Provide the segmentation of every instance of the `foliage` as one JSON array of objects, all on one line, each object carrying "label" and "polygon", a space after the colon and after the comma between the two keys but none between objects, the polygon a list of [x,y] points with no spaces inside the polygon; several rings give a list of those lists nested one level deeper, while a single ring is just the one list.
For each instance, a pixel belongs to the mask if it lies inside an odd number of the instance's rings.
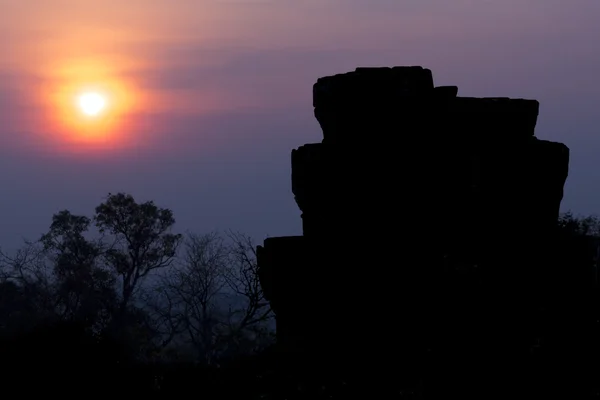
[{"label": "foliage", "polygon": [[[267,361],[260,361],[273,341],[273,317],[258,280],[255,246],[250,237],[237,232],[186,233],[182,235],[171,232],[175,223],[173,213],[150,202],[138,203],[129,194],[108,195],[91,218],[61,211],[54,215],[48,231],[38,241],[26,243],[13,254],[0,253],[0,355],[15,377],[52,377],[43,386],[47,392],[53,387],[62,394],[65,380],[112,394],[126,387],[141,395],[161,388],[170,394],[203,388],[203,397],[210,398],[209,390],[218,393],[215,397],[264,398],[265,392],[282,385],[285,392],[313,398],[319,394],[330,399],[334,392],[344,392],[350,397],[353,391],[345,380],[304,382],[295,375],[290,376],[269,356]],[[566,212],[557,220],[560,236],[568,245],[562,260],[574,269],[588,263],[587,239],[600,237],[600,221],[596,216],[578,217]],[[598,312],[596,295],[594,305],[582,310],[586,315]],[[145,368],[129,369],[134,362],[144,362]],[[573,315],[575,307],[565,307],[565,315]],[[594,328],[590,325],[590,337],[598,332],[598,325]],[[575,290],[562,298],[576,297]],[[560,278],[566,290],[564,273]],[[318,366],[311,366],[310,370],[313,374]],[[333,377],[329,370],[323,376]]]},{"label": "foliage", "polygon": [[202,235],[189,232],[186,236],[172,232],[175,220],[171,210],[159,207],[150,201],[139,203],[129,194],[119,193],[109,195],[95,210],[93,217],[73,214],[66,209],[53,215],[49,230],[36,242],[28,242],[12,256],[0,251],[0,334],[5,338],[41,333],[45,337],[58,330],[87,337],[115,362],[127,360],[153,361],[162,360],[186,360],[204,364],[217,364],[226,355],[251,353],[256,350],[259,337],[269,338],[270,309],[262,297],[256,274],[256,261],[253,242],[244,235],[230,232],[224,235],[217,232]]},{"label": "foliage", "polygon": [[101,233],[109,233],[114,240],[104,253],[105,264],[121,277],[121,301],[119,306],[122,310],[129,304],[140,281],[147,277],[151,271],[169,266],[174,258],[181,235],[168,233],[175,221],[171,210],[157,207],[152,201],[138,204],[131,195],[120,193],[114,195],[109,194],[108,199],[96,208],[94,220]]},{"label": "foliage", "polygon": [[597,215],[592,215],[584,217],[576,217],[570,210],[560,215],[558,222],[559,231],[563,237],[588,236],[592,236],[596,237],[600,236],[600,219]]}]

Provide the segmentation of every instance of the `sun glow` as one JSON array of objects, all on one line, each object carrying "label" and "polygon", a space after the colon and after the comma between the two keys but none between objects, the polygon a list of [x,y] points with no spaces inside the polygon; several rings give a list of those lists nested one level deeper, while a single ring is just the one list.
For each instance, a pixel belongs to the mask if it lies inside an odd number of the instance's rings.
[{"label": "sun glow", "polygon": [[98,60],[93,60],[86,62],[75,62],[65,63],[52,69],[47,80],[47,86],[43,89],[48,106],[49,127],[56,144],[67,151],[86,152],[101,149],[119,149],[132,144],[131,127],[133,114],[140,109],[140,93],[133,84],[115,69],[110,69],[109,65]]},{"label": "sun glow", "polygon": [[87,92],[78,97],[78,104],[80,108],[83,113],[89,116],[96,116],[100,114],[106,107],[106,98],[100,94],[95,92]]}]

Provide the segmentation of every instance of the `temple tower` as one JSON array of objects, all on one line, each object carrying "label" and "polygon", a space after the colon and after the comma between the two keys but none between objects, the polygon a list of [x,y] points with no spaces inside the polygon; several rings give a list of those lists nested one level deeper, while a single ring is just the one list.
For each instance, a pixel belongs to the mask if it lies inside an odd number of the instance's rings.
[{"label": "temple tower", "polygon": [[261,284],[276,314],[278,345],[290,354],[340,362],[384,354],[420,355],[432,349],[440,353],[497,341],[499,350],[524,349],[535,330],[541,302],[549,288],[552,271],[551,254],[559,208],[568,171],[569,149],[563,144],[537,139],[534,134],[539,108],[537,100],[459,97],[457,86],[434,87],[431,70],[420,67],[395,67],[391,68],[358,68],[352,72],[320,78],[313,86],[314,113],[323,131],[323,142],[303,145],[291,152],[292,191],[302,214],[303,236],[269,238],[258,250]]}]

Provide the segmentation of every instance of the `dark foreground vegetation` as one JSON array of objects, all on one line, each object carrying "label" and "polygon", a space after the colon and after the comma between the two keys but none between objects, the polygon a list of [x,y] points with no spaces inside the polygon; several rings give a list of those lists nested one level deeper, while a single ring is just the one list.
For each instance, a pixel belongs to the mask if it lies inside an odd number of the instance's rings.
[{"label": "dark foreground vegetation", "polygon": [[[274,339],[274,317],[263,295],[258,278],[254,244],[250,238],[237,232],[187,233],[183,235],[171,232],[175,221],[170,210],[158,207],[152,202],[138,203],[130,195],[110,194],[90,218],[63,211],[54,215],[49,230],[36,241],[26,243],[17,251],[0,253],[0,344],[4,386],[20,395],[35,394],[135,395],[158,394],[168,396],[193,394],[203,398],[350,398],[393,394],[397,398],[421,398],[428,393],[428,375],[420,375],[420,368],[407,366],[398,374],[400,361],[383,358],[378,363],[358,369],[332,370],[315,360],[314,365],[297,365],[278,354]],[[586,385],[586,393],[593,395],[599,387],[592,376],[595,366],[581,367],[584,363],[597,361],[600,329],[600,293],[598,289],[598,245],[600,241],[600,221],[594,217],[578,218],[567,212],[559,220],[561,253],[565,286],[556,290],[561,302],[555,321],[563,327],[548,327],[531,346],[529,363],[536,364],[540,382],[548,376],[548,366],[560,363],[555,370],[576,371],[581,380],[572,379],[573,385]],[[436,363],[436,356],[423,351],[418,363]],[[571,331],[561,340],[555,332]]]}]

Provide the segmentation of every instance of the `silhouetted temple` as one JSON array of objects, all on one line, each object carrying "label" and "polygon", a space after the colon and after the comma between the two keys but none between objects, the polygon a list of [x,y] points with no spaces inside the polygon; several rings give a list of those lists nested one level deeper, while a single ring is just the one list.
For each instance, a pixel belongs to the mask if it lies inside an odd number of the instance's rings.
[{"label": "silhouetted temple", "polygon": [[313,88],[313,109],[325,136],[321,143],[307,144],[292,151],[292,190],[302,214],[303,236],[269,238],[258,249],[261,284],[276,314],[278,346],[285,352],[318,363],[346,363],[384,355],[404,360],[423,359],[424,353],[457,354],[496,342],[497,353],[526,351],[545,310],[540,304],[546,299],[556,272],[551,259],[555,228],[568,171],[569,151],[565,145],[535,138],[534,133],[539,107],[538,101],[521,99],[457,97],[457,86],[434,87],[431,71],[420,67],[395,67],[391,68],[358,68],[353,72],[318,79]]}]

